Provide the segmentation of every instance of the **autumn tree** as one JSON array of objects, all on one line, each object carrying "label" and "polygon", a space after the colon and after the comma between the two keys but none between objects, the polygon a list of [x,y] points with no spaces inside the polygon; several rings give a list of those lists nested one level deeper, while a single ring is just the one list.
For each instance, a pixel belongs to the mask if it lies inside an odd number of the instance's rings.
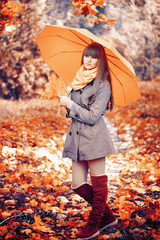
[{"label": "autumn tree", "polygon": [[88,22],[92,23],[94,22],[98,24],[100,23],[107,24],[113,24],[115,23],[115,19],[111,18],[107,18],[104,14],[101,14],[97,8],[98,7],[103,8],[105,5],[107,0],[89,0],[91,1],[83,0],[73,0],[72,3],[75,7],[79,9],[79,10],[74,13],[76,15],[82,14],[83,15],[86,17],[88,17],[87,20]]},{"label": "autumn tree", "polygon": [[34,40],[37,35],[41,29],[45,25],[46,13],[46,8],[45,4],[41,4],[41,1],[30,0],[26,0],[24,6],[24,10],[19,16],[18,21],[14,21],[15,31],[9,32],[4,29],[0,37],[0,93],[0,97],[8,99],[30,98],[36,94],[35,88],[43,85],[45,81],[48,68],[42,61],[38,47]]},{"label": "autumn tree", "polygon": [[23,3],[17,2],[10,0],[1,0],[0,7],[0,33],[5,29],[6,25],[9,25],[13,23],[18,20],[18,13],[22,12],[24,10],[24,6]]},{"label": "autumn tree", "polygon": [[[55,19],[55,16],[50,16],[48,12],[61,7],[64,6],[53,1],[49,1],[50,5],[49,6],[48,1],[35,0],[25,0],[23,4],[15,1],[3,0],[1,3],[1,15],[0,24],[2,33],[0,35],[0,52],[1,56],[0,61],[0,97],[7,99],[31,98],[37,96],[37,89],[42,87],[47,80],[47,76],[50,72],[49,68],[43,61],[36,43],[35,38],[45,25],[49,22],[49,18]],[[78,1],[74,0],[71,4],[66,2],[67,6],[72,8],[76,15],[82,15],[87,18],[89,22],[103,22],[104,24],[111,23],[111,21],[101,14],[99,14],[98,7],[103,8],[105,4],[106,0],[88,1]],[[5,26],[12,25],[16,29],[12,32],[5,31]],[[75,11],[78,7],[79,12]]]}]

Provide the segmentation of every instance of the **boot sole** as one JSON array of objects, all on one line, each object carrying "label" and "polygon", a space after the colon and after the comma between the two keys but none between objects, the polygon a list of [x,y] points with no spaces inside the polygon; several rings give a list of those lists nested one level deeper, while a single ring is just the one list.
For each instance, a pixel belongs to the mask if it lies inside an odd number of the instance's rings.
[{"label": "boot sole", "polygon": [[100,229],[98,230],[101,231],[102,231],[108,227],[112,226],[116,226],[118,222],[117,219],[115,221],[107,225]]},{"label": "boot sole", "polygon": [[97,236],[99,233],[99,231],[96,232],[96,233],[91,236],[87,238],[77,238],[77,240],[85,240],[90,239]]}]

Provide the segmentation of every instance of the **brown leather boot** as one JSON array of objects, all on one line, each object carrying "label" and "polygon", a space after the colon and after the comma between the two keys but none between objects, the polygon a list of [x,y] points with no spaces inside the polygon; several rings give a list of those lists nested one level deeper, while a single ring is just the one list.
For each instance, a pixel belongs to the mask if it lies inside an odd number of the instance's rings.
[{"label": "brown leather boot", "polygon": [[106,204],[105,212],[104,213],[102,219],[101,217],[101,221],[100,221],[98,226],[100,231],[101,231],[107,228],[108,227],[112,226],[116,226],[118,222],[115,216],[111,210],[108,204]]},{"label": "brown leather boot", "polygon": [[[101,219],[98,226],[99,230],[101,231],[108,227],[116,225],[118,221],[117,221],[115,216],[112,212],[108,204],[106,202],[106,206],[105,211],[102,218]],[[73,189],[75,192],[76,193],[83,198],[90,204],[92,205],[93,201],[93,189],[91,185],[87,183],[84,183],[78,187]]]},{"label": "brown leather boot", "polygon": [[91,180],[93,188],[93,197],[92,210],[89,217],[88,222],[84,228],[77,234],[78,239],[89,239],[98,235],[99,233],[99,229],[98,227],[102,217],[105,211],[107,196],[107,176],[105,175],[101,176],[91,176]]},{"label": "brown leather boot", "polygon": [[83,184],[79,186],[76,188],[72,188],[72,190],[85,200],[90,204],[92,205],[93,201],[93,189],[91,185],[87,183],[83,183]]}]

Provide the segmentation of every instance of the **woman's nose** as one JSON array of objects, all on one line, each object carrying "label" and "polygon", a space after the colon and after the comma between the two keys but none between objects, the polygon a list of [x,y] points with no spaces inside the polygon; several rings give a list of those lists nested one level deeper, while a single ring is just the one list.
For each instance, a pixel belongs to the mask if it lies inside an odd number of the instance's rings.
[{"label": "woman's nose", "polygon": [[92,57],[90,55],[88,58],[88,61],[91,61],[92,59]]}]

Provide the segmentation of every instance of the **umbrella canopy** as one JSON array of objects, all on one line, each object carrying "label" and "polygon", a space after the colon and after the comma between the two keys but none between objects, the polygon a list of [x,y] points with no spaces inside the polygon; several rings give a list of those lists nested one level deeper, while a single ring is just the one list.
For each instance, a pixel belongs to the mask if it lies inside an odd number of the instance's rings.
[{"label": "umbrella canopy", "polygon": [[111,43],[96,36],[90,32],[86,29],[71,28],[63,26],[51,25],[46,25],[42,32],[37,36],[36,41],[39,47],[43,58],[50,68],[64,80],[66,84],[70,84],[74,78],[76,73],[80,66],[83,51],[87,45],[93,42],[97,42],[103,46],[105,50],[112,87],[114,102],[115,105],[126,106],[132,102],[140,98],[140,94],[134,70],[132,66],[115,48]]}]

